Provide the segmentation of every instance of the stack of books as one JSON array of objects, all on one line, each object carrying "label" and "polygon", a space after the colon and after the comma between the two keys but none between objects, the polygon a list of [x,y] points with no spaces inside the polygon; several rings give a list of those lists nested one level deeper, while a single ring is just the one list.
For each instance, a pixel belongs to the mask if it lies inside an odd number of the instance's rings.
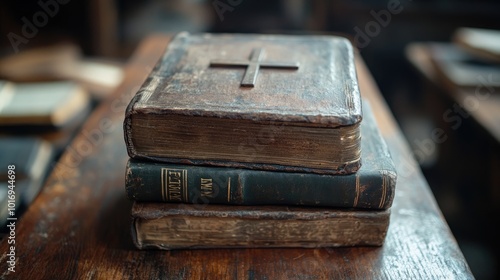
[{"label": "stack of books", "polygon": [[379,246],[383,244],[389,224],[390,212],[396,185],[396,171],[387,147],[379,131],[369,104],[361,98],[358,87],[352,45],[347,39],[336,36],[310,36],[239,34],[199,34],[179,33],[170,42],[164,54],[127,108],[124,123],[124,136],[130,158],[126,167],[125,193],[132,201],[132,236],[137,248],[176,249],[186,248]]}]

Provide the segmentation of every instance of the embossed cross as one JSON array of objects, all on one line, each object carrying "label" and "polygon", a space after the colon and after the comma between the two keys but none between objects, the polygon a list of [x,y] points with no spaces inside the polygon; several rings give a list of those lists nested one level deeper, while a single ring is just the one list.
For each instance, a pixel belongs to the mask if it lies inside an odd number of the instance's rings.
[{"label": "embossed cross", "polygon": [[288,69],[295,70],[299,68],[299,63],[297,62],[288,63],[269,61],[262,61],[263,54],[264,52],[263,48],[254,48],[250,56],[250,60],[213,60],[209,63],[211,67],[246,67],[245,73],[241,82],[241,86],[246,87],[254,87],[255,85],[257,76],[260,68],[269,68]]}]

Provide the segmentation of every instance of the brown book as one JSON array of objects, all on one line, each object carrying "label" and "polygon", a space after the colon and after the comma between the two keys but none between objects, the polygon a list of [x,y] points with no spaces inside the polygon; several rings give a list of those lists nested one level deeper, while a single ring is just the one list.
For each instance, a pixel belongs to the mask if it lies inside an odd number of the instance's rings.
[{"label": "brown book", "polygon": [[239,167],[259,169],[337,174],[355,173],[360,167],[360,140],[359,125],[362,118],[361,100],[356,76],[352,46],[347,39],[335,36],[260,35],[246,34],[197,34],[180,33],[172,39],[163,56],[128,106],[124,123],[125,139],[130,157],[134,158],[185,164]]},{"label": "brown book", "polygon": [[389,226],[390,210],[367,211],[344,209],[291,207],[281,206],[240,206],[218,205],[190,205],[186,204],[134,202],[132,208],[132,235],[135,245],[140,249],[159,249],[230,248],[285,247],[334,247],[357,246],[382,246]]}]

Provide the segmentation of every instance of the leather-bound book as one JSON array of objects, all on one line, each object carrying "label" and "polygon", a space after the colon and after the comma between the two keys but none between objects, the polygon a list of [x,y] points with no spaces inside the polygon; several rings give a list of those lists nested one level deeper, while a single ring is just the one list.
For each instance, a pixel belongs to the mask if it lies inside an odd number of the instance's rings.
[{"label": "leather-bound book", "polygon": [[361,101],[355,69],[352,46],[349,40],[335,36],[232,34],[191,34],[183,32],[176,35],[166,49],[164,54],[128,106],[124,122],[125,141],[130,158],[191,165],[218,166],[264,170],[326,174],[353,174],[361,167],[361,154],[360,123],[362,119]]},{"label": "leather-bound book", "polygon": [[177,249],[209,248],[308,247],[380,246],[384,243],[390,219],[390,209],[365,211],[361,210],[288,206],[256,206],[202,205],[163,203],[134,202],[132,208],[132,239],[138,249],[162,249],[166,250]]}]

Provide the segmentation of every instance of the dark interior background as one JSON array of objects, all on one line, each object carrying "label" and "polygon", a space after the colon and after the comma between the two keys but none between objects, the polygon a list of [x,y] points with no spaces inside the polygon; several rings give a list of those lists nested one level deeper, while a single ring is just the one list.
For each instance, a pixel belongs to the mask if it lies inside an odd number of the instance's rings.
[{"label": "dark interior background", "polygon": [[[80,45],[86,55],[126,61],[142,38],[152,33],[174,33],[179,31],[204,32],[277,33],[302,34],[338,34],[349,36],[357,46],[379,87],[412,147],[434,127],[444,127],[440,120],[443,111],[452,106],[454,101],[438,90],[431,90],[411,64],[405,54],[405,48],[409,43],[434,41],[449,42],[454,31],[460,27],[471,27],[500,29],[500,1],[474,0],[361,0],[327,1],[286,0],[278,1],[250,0],[172,0],[168,1],[150,0],[145,1],[95,0],[88,1],[66,0],[43,0],[39,1],[3,1],[0,5],[0,55],[5,56],[15,52],[7,34],[14,33],[21,36],[26,20],[33,22],[39,12],[44,10],[40,3],[50,8],[53,13],[26,43],[19,44],[20,51],[60,41],[71,41]],[[500,189],[497,172],[492,166],[498,166],[499,144],[472,118],[464,118],[463,123],[458,129],[450,130],[447,141],[436,146],[433,152],[419,158],[423,171],[448,222],[475,276],[479,279],[494,279],[499,277],[500,250],[498,233],[495,229],[498,222]]]}]

